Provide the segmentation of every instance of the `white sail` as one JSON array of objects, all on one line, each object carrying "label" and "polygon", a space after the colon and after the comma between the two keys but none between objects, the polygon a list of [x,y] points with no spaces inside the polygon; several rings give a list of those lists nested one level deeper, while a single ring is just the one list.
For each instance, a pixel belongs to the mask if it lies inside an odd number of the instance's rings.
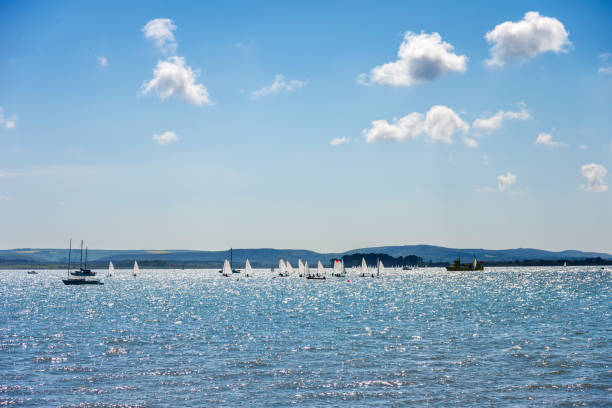
[{"label": "white sail", "polygon": [[362,264],[361,268],[362,274],[366,274],[368,269],[367,262],[366,264],[365,258],[362,258]]},{"label": "white sail", "polygon": [[115,269],[112,262],[113,261],[109,262],[108,272],[108,276],[113,276],[115,272]]},{"label": "white sail", "polygon": [[346,273],[346,272],[343,259],[341,259],[341,272],[344,276]]},{"label": "white sail", "polygon": [[319,276],[323,276],[325,274],[323,266],[320,260],[319,262],[318,260],[317,273]]},{"label": "white sail", "polygon": [[306,276],[310,276],[309,265],[308,267],[308,262],[306,261],[304,266],[305,274]]},{"label": "white sail", "polygon": [[301,259],[299,259],[298,262],[298,272],[302,277],[304,274],[304,264],[303,264]]},{"label": "white sail", "polygon": [[284,261],[282,260],[284,259],[280,259],[279,264],[279,274],[285,274],[286,272],[286,266]]},{"label": "white sail", "polygon": [[472,268],[475,269],[477,268],[477,260],[474,256],[473,265],[472,263]]},{"label": "white sail", "polygon": [[251,275],[252,273],[252,268],[250,263],[248,259],[247,258],[245,267],[246,275]]},{"label": "white sail", "polygon": [[223,276],[230,276],[230,275],[232,272],[229,261],[226,259],[225,259],[222,272]]},{"label": "white sail", "polygon": [[140,272],[139,267],[136,261],[135,261],[133,269],[133,276],[137,276]]},{"label": "white sail", "polygon": [[382,262],[382,261],[379,260],[378,265],[378,275],[379,275],[384,272],[384,266]]},{"label": "white sail", "polygon": [[294,270],[292,266],[289,261],[286,261],[286,270],[287,274],[293,274],[294,272]]}]

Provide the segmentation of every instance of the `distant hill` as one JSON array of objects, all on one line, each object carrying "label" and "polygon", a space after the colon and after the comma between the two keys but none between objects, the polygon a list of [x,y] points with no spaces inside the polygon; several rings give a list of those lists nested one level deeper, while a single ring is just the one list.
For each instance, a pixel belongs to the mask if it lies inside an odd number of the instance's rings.
[{"label": "distant hill", "polygon": [[[388,246],[361,248],[339,253],[320,253],[308,250],[263,248],[255,249],[233,249],[233,259],[236,265],[242,265],[248,258],[254,267],[269,267],[278,265],[279,258],[287,259],[295,266],[299,258],[313,265],[320,259],[326,265],[330,265],[331,260],[344,256],[360,253],[386,254],[394,258],[413,256],[421,257],[424,262],[450,262],[459,257],[469,261],[474,255],[484,263],[532,260],[575,260],[600,257],[611,261],[612,254],[570,250],[557,252],[526,248],[497,250],[477,249],[459,249],[428,245],[406,245],[404,246]],[[110,261],[119,266],[127,266],[136,260],[143,265],[162,267],[220,267],[224,259],[229,257],[229,251],[158,250],[105,250],[89,249],[88,254],[88,264],[93,267],[103,267]],[[68,249],[21,248],[9,250],[0,250],[0,268],[9,268],[27,266],[63,267],[68,261]],[[78,264],[80,255],[78,250],[73,249],[72,262]]]}]

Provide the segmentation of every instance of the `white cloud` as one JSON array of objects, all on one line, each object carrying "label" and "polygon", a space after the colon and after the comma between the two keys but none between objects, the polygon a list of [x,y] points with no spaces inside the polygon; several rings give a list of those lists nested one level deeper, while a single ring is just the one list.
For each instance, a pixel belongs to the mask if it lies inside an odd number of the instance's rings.
[{"label": "white cloud", "polygon": [[271,94],[276,94],[282,91],[289,92],[293,91],[293,90],[302,88],[303,86],[307,84],[307,81],[293,80],[285,81],[284,75],[278,74],[275,78],[274,82],[269,86],[264,87],[251,93],[251,99],[258,99]]},{"label": "white cloud", "polygon": [[508,172],[504,175],[500,175],[497,177],[498,181],[498,187],[499,191],[504,192],[505,192],[507,188],[515,184],[516,182],[516,175],[510,172]]},{"label": "white cloud", "polygon": [[335,147],[349,142],[350,140],[349,138],[345,137],[338,137],[331,140],[330,145]]},{"label": "white cloud", "polygon": [[542,145],[550,147],[558,147],[565,146],[565,144],[555,141],[553,139],[552,135],[549,133],[540,133],[537,137],[535,144]]},{"label": "white cloud", "polygon": [[477,148],[479,145],[479,143],[474,139],[468,137],[464,137],[463,140],[464,144],[470,148]]},{"label": "white cloud", "polygon": [[159,18],[150,21],[141,29],[147,39],[153,40],[156,46],[165,53],[170,54],[174,54],[177,48],[177,44],[175,40],[173,32],[177,27],[172,20],[165,18]]},{"label": "white cloud", "polygon": [[597,192],[604,192],[608,190],[606,182],[607,171],[605,167],[599,164],[591,163],[581,167],[581,171],[582,175],[586,178],[586,185],[581,185],[581,189],[582,188],[588,191]]},{"label": "white cloud", "polygon": [[173,56],[164,61],[158,61],[154,71],[154,78],[142,85],[142,93],[146,94],[152,90],[156,90],[162,100],[164,100],[173,95],[177,95],[182,99],[187,102],[197,106],[208,105],[212,105],[208,92],[204,85],[195,82],[199,74],[199,71],[193,71],[191,67],[187,66],[183,57]]},{"label": "white cloud", "polygon": [[426,115],[415,112],[409,114],[399,119],[394,119],[391,124],[384,120],[377,120],[372,122],[372,127],[363,131],[367,143],[371,143],[379,141],[390,141],[397,142],[416,138],[421,135],[426,135],[433,141],[445,143],[452,143],[452,136],[458,132],[465,132],[469,130],[469,125],[464,121],[451,109],[445,106],[437,105],[430,108]]},{"label": "white cloud", "polygon": [[106,57],[102,56],[96,56],[99,66],[102,69],[106,69],[108,66],[108,60]]},{"label": "white cloud", "polygon": [[537,12],[532,11],[525,14],[523,20],[516,22],[507,21],[496,26],[493,30],[486,33],[485,37],[488,43],[494,43],[490,50],[492,58],[485,62],[490,66],[503,66],[506,62],[517,61],[525,61],[545,52],[551,51],[556,53],[565,52],[567,47],[571,45],[568,34],[563,24],[555,18],[542,16]]},{"label": "white cloud", "polygon": [[494,115],[490,117],[486,118],[477,118],[473,123],[473,128],[486,131],[491,131],[499,129],[502,125],[503,121],[510,119],[522,120],[526,120],[530,119],[530,116],[526,109],[524,104],[521,104],[521,110],[517,112],[500,110]]},{"label": "white cloud", "polygon": [[175,132],[171,131],[167,131],[163,133],[158,135],[159,134],[154,134],[152,139],[160,145],[164,145],[176,142],[178,141],[178,137]]},{"label": "white cloud", "polygon": [[4,113],[4,109],[0,106],[0,127],[4,127],[7,129],[12,129],[16,128],[17,116],[13,114],[9,117],[5,117]]},{"label": "white cloud", "polygon": [[432,140],[449,144],[452,143],[452,135],[458,131],[465,132],[469,131],[469,125],[464,121],[451,109],[445,106],[437,105],[431,108],[426,115],[425,126],[425,131],[428,133]]},{"label": "white cloud", "polygon": [[611,75],[612,75],[612,66],[609,66],[605,67],[601,67],[598,69],[598,73],[606,74]]},{"label": "white cloud", "polygon": [[391,124],[384,120],[377,120],[372,122],[372,127],[368,130],[363,131],[367,143],[371,143],[379,141],[386,141],[397,142],[415,138],[422,134],[425,128],[424,121],[424,115],[414,112],[399,119],[394,119]]},{"label": "white cloud", "polygon": [[[609,66],[603,66],[598,69],[598,73],[612,75],[612,66],[608,65]],[[598,56],[598,57],[602,62],[603,63],[607,63],[612,55],[611,53],[603,53]]]},{"label": "white cloud", "polygon": [[[453,54],[454,47],[450,44],[442,41],[440,34],[436,32],[429,34],[424,33],[418,34],[409,31],[405,33],[403,41],[398,52],[398,60],[378,66],[372,69],[369,80],[374,83],[396,86],[411,86],[418,83],[436,79],[449,72],[465,72],[468,58],[464,55]],[[358,82],[363,84],[367,83],[365,74],[361,74],[358,78]]]},{"label": "white cloud", "polygon": [[582,150],[588,150],[588,146],[583,144],[579,144],[578,147]]}]

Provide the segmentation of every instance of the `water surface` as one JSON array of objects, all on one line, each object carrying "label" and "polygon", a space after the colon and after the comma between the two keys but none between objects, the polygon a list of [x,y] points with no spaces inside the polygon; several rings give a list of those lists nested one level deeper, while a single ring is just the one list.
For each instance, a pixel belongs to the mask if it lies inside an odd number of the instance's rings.
[{"label": "water surface", "polygon": [[313,282],[298,277],[276,278],[269,272],[257,270],[255,278],[223,278],[214,270],[144,270],[136,280],[129,272],[120,270],[102,286],[65,287],[60,280],[65,271],[43,271],[38,275],[27,275],[25,271],[0,271],[0,405],[25,406],[191,406],[206,405],[247,406],[393,406],[416,405],[448,406],[535,405],[570,406],[601,406],[612,405],[611,274],[594,267],[560,268],[494,268],[479,272],[447,272],[441,269],[389,272],[379,279],[359,278],[357,274]]}]

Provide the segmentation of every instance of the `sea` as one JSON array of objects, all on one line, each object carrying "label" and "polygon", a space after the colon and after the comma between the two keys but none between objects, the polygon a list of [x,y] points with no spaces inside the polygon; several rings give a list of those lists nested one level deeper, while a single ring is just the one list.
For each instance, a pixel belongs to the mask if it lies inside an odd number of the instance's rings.
[{"label": "sea", "polygon": [[186,407],[201,406],[294,407],[493,406],[612,406],[612,270],[598,267],[519,267],[515,268],[490,268],[477,272],[448,272],[440,267],[405,271],[389,268],[378,278],[361,278],[356,270],[341,278],[328,276],[326,280],[308,280],[295,276],[280,278],[269,270],[255,270],[253,277],[238,275],[223,277],[215,270],[142,270],[135,279],[129,270],[118,270],[113,278],[99,270],[104,286],[63,286],[66,271],[39,271],[38,276],[15,270],[0,270],[0,406],[29,407]]}]

